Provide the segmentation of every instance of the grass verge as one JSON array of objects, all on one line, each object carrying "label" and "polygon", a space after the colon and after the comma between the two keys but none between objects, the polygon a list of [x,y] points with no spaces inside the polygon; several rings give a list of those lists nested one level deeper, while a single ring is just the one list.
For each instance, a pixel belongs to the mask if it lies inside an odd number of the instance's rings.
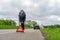
[{"label": "grass verge", "polygon": [[[0,29],[17,29],[18,27],[19,26],[15,26],[7,25],[0,25]],[[31,29],[34,28],[29,25],[25,25],[25,29]]]},{"label": "grass verge", "polygon": [[60,28],[44,28],[46,29],[41,29],[41,31],[46,38],[48,40],[60,40]]},{"label": "grass verge", "polygon": [[17,27],[17,26],[5,25],[0,25],[0,29],[16,29]]}]

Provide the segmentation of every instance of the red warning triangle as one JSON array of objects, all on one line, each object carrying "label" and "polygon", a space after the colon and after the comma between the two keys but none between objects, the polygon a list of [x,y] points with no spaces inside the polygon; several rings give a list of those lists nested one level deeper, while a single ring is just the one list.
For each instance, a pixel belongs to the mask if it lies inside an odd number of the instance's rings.
[{"label": "red warning triangle", "polygon": [[19,25],[16,31],[17,32],[24,32],[24,31],[21,25]]}]

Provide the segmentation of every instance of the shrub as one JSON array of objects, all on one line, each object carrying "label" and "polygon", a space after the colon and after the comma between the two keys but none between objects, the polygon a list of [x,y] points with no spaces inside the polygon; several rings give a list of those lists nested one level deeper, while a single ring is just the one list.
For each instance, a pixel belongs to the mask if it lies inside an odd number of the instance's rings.
[{"label": "shrub", "polygon": [[16,22],[12,20],[0,20],[0,25],[14,25],[15,27],[16,23]]}]

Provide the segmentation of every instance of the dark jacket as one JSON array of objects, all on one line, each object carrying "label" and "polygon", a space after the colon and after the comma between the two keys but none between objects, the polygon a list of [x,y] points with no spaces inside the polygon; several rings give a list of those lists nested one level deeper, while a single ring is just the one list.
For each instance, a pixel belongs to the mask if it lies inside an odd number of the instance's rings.
[{"label": "dark jacket", "polygon": [[19,22],[24,22],[26,18],[26,15],[24,11],[22,12],[24,13],[19,12]]}]

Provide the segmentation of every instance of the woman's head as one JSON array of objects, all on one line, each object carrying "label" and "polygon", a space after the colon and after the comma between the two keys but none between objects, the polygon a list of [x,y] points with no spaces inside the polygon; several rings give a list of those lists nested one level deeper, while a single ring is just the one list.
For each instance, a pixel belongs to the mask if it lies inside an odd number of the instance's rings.
[{"label": "woman's head", "polygon": [[23,9],[19,11],[22,13],[24,13]]}]

